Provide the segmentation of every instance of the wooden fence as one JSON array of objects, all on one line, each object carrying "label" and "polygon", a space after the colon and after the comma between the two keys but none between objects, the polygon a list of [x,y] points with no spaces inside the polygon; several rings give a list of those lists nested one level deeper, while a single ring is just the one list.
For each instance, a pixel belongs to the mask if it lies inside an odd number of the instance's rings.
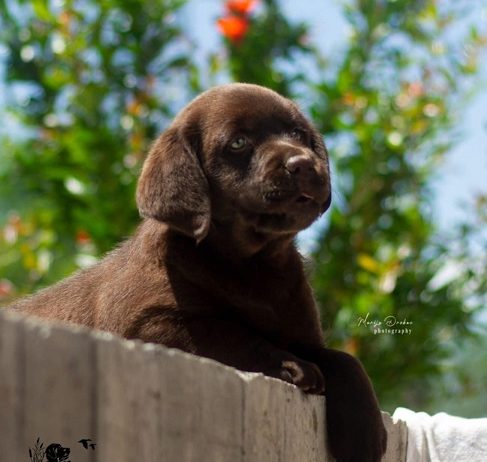
[{"label": "wooden fence", "polygon": [[[124,340],[106,333],[90,331],[80,327],[48,323],[0,310],[0,462],[41,462],[35,450],[43,443],[40,453],[49,445],[52,452],[60,449],[52,444],[71,449],[69,457],[54,460],[77,462],[287,462],[324,462],[333,460],[327,454],[325,437],[324,398],[306,395],[291,385],[256,374],[243,373],[215,362],[156,345]],[[383,414],[389,433],[388,451],[383,461],[394,462],[405,461],[407,427],[402,421],[393,423],[389,415]]]}]

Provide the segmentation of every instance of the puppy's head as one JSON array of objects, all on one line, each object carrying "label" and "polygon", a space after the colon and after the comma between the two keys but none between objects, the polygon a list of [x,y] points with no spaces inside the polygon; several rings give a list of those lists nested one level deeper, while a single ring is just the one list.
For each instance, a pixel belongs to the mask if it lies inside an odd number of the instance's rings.
[{"label": "puppy's head", "polygon": [[142,216],[155,218],[166,223],[175,229],[200,241],[207,235],[211,224],[231,224],[238,221],[251,228],[255,233],[269,235],[292,235],[308,226],[330,206],[331,194],[327,153],[321,137],[293,102],[266,88],[248,84],[231,84],[212,89],[202,94],[181,111],[172,124],[155,143],[144,165],[137,189],[137,202]]}]

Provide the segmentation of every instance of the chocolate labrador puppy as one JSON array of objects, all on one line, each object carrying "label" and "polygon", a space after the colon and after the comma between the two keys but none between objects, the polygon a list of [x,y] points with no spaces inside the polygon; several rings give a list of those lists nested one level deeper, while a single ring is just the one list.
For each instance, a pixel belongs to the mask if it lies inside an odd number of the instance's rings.
[{"label": "chocolate labrador puppy", "polygon": [[137,190],[137,205],[144,219],[134,236],[94,266],[15,304],[16,309],[38,316],[69,321],[116,333],[124,337],[158,343],[210,358],[245,371],[260,372],[289,382],[309,393],[325,394],[330,450],[339,462],[378,462],[386,448],[386,434],[373,388],[360,363],[348,354],[326,348],[314,299],[293,240],[297,232],[307,227],[330,206],[331,194],[327,152],[320,135],[291,101],[266,88],[247,84],[232,84],[214,88],[202,94],[187,106],[154,144],[143,167]]}]

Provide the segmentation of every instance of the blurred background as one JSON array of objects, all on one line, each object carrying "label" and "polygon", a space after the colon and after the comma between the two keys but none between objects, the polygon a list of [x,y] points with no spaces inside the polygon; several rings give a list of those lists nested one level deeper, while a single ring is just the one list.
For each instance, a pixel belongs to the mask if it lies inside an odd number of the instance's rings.
[{"label": "blurred background", "polygon": [[135,181],[150,143],[191,98],[212,85],[233,81],[253,82],[273,88],[297,101],[323,134],[329,149],[333,170],[334,207],[318,222],[299,236],[298,243],[306,258],[329,344],[360,357],[371,377],[384,410],[393,411],[397,405],[431,412],[444,411],[468,417],[487,416],[487,131],[487,65],[487,7],[482,0],[87,0],[0,0],[0,305],[52,283],[78,269],[90,265],[133,231],[139,220],[134,199]]}]

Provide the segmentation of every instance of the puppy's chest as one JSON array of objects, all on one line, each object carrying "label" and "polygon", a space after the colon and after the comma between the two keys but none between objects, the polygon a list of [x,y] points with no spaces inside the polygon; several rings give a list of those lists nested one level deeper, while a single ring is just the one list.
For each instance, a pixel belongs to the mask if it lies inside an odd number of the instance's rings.
[{"label": "puppy's chest", "polygon": [[[269,267],[262,265],[253,265],[250,267],[234,271],[230,276],[229,287],[236,289],[231,293],[235,296],[237,292],[245,300],[247,300],[249,307],[254,303],[266,305],[270,307],[277,313],[282,309],[288,306],[292,300],[292,296],[297,282],[287,271]],[[235,297],[231,296],[229,302]]]},{"label": "puppy's chest", "polygon": [[166,266],[168,276],[177,306],[183,310],[197,315],[216,316],[241,322],[273,338],[296,338],[296,332],[302,332],[304,326],[317,323],[316,311],[312,297],[301,267],[296,259],[289,258],[281,264],[255,259],[243,264],[234,264],[228,259],[216,257],[214,253],[199,250],[184,258],[180,251],[173,263]]},{"label": "puppy's chest", "polygon": [[221,312],[224,316],[236,317],[262,332],[278,336],[291,336],[294,329],[313,307],[303,306],[306,302],[302,299],[301,291],[296,289],[300,282],[292,278],[289,274],[271,271],[264,267],[257,267],[249,271],[237,272],[225,281],[221,281],[219,289],[212,292],[210,287],[206,288],[208,295],[217,299]]},{"label": "puppy's chest", "polygon": [[296,283],[290,275],[284,270],[279,270],[274,268],[270,269],[264,266],[255,265],[244,271],[235,274],[236,279],[234,284],[240,284],[243,292],[267,302],[271,304],[281,304],[289,300],[292,290]]}]

